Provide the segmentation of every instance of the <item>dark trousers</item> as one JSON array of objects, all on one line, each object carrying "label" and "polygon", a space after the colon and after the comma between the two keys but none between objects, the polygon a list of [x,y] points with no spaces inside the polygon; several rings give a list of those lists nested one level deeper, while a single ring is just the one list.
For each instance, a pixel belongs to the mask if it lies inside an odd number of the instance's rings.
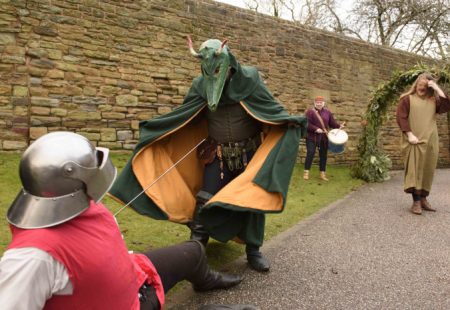
[{"label": "dark trousers", "polygon": [[[184,280],[188,280],[192,278],[199,268],[199,263],[202,262],[206,265],[206,259],[202,259],[204,251],[200,243],[193,241],[188,241],[183,243],[158,249],[146,251],[147,252],[142,253],[148,257],[155,267],[161,279],[165,293],[166,293],[179,282]],[[159,309],[159,302],[157,298],[155,290],[150,286],[147,291],[147,299],[145,302],[141,302],[141,310],[148,310]]]},{"label": "dark trousers", "polygon": [[309,139],[306,139],[306,146],[307,152],[304,166],[304,170],[310,170],[316,150],[316,148],[319,148],[319,165],[320,171],[326,171],[327,153],[328,149],[326,144],[327,142],[325,138],[319,139],[320,135],[318,135],[318,140],[317,142]]},{"label": "dark trousers", "polygon": [[[223,219],[233,223],[235,225],[224,227],[230,235],[236,236],[245,242],[247,246],[247,250],[258,249],[262,245],[264,237],[265,214],[250,211],[246,212],[244,211],[240,212],[227,210],[216,210],[216,215],[223,218]],[[220,160],[216,157],[213,162],[205,166],[203,180],[203,186],[201,190],[213,196],[230,182],[242,173],[245,169],[245,167],[231,171],[224,160],[223,165],[223,169],[220,168]],[[250,161],[254,154],[254,150],[247,153],[247,160]],[[239,230],[233,231],[240,226],[243,227]],[[221,177],[221,173],[223,173],[223,180]]]}]

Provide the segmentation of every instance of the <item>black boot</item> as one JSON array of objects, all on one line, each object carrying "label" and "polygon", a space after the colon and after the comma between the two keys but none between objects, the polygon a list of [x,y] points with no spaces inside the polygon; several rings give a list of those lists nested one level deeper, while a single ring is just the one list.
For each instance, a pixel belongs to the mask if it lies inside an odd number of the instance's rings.
[{"label": "black boot", "polygon": [[207,263],[204,246],[199,242],[200,249],[201,253],[197,265],[194,269],[192,274],[186,279],[191,282],[195,291],[206,291],[218,289],[226,289],[234,286],[238,284],[242,281],[242,277],[238,275],[234,275],[218,272],[211,269]]},{"label": "black boot", "polygon": [[200,191],[196,196],[197,200],[196,205],[194,212],[192,221],[188,225],[191,231],[190,239],[199,241],[206,247],[209,239],[209,235],[204,226],[200,221],[199,216],[201,209],[209,199],[212,195],[204,191]]},{"label": "black boot", "polygon": [[250,267],[255,270],[259,272],[265,272],[269,271],[270,267],[270,263],[269,262],[262,254],[259,250],[259,247],[255,246],[247,245],[246,248],[247,260]]}]

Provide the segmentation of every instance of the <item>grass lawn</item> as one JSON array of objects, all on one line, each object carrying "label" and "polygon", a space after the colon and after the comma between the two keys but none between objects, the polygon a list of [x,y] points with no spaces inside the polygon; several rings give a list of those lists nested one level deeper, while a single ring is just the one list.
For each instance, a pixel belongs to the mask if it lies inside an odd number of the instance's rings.
[{"label": "grass lawn", "polygon": [[[329,182],[319,181],[317,167],[313,166],[310,180],[305,182],[302,178],[303,170],[301,165],[296,165],[292,179],[287,204],[283,213],[279,214],[271,214],[267,216],[266,224],[265,241],[292,226],[302,219],[312,214],[319,209],[344,196],[361,185],[363,181],[351,178],[349,168],[345,167],[328,167]],[[186,226],[165,221],[158,221],[137,214],[131,209],[125,209],[117,218],[129,250],[142,251],[151,247],[161,247],[189,239],[189,230]],[[5,218],[7,209],[21,188],[18,172],[19,154],[0,153],[0,256],[5,250],[7,245],[10,241],[10,236],[8,224]],[[244,253],[244,247],[233,242],[229,242],[226,244],[210,241],[207,250],[209,261],[212,266],[219,267],[236,258]],[[112,159],[115,165],[120,169],[124,166],[129,156],[129,152],[125,154],[112,154]],[[122,206],[106,196],[102,201],[114,213]]]}]

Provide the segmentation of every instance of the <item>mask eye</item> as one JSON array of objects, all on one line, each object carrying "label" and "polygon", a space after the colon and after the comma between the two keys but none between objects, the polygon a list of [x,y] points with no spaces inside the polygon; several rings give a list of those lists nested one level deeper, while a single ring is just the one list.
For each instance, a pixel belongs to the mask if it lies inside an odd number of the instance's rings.
[{"label": "mask eye", "polygon": [[220,67],[217,67],[215,70],[214,74],[216,75],[219,74],[220,70]]}]

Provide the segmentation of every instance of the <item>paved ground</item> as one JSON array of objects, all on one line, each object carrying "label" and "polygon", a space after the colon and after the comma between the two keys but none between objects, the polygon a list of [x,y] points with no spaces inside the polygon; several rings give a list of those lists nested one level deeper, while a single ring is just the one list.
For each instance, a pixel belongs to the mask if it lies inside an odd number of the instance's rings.
[{"label": "paved ground", "polygon": [[402,173],[394,173],[391,180],[383,183],[365,185],[345,198],[332,204],[289,230],[266,243],[263,250],[272,263],[271,271],[264,275],[246,268],[246,261],[243,256],[230,265],[235,272],[244,272],[245,278],[242,284],[227,291],[197,294],[188,288],[172,296],[167,305],[167,309],[198,309],[199,305],[215,303],[239,303],[257,305],[261,310],[272,309],[450,309],[450,169],[436,171],[430,203],[439,210],[435,213],[427,212],[418,217],[408,211],[413,199],[402,192]]}]

